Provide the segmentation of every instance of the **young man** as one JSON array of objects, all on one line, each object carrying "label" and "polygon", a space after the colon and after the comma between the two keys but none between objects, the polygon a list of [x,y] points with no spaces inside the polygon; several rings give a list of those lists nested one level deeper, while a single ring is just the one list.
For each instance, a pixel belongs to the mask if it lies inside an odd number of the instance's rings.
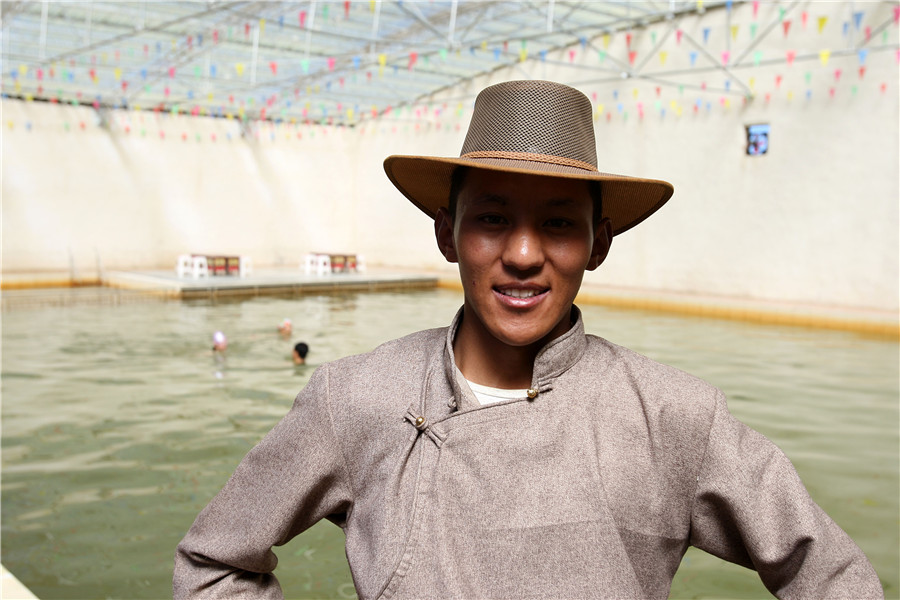
[{"label": "young man", "polygon": [[878,578],[860,549],[809,497],[789,461],[773,444],[729,415],[723,394],[703,381],[586,333],[573,302],[586,269],[596,269],[606,258],[613,237],[645,219],[672,195],[672,186],[664,182],[598,173],[590,101],[574,89],[550,82],[522,81],[490,86],[479,95],[460,158],[388,157],[384,166],[392,183],[435,220],[436,243],[447,260],[458,263],[465,295],[464,306],[448,328],[420,332],[317,369],[285,418],[246,457],[226,486],[199,516],[176,552],[175,597],[281,597],[271,550],[325,517],[344,528],[348,558],[359,598],[663,598],[688,545],[755,569],[771,592],[785,598],[883,597]]}]

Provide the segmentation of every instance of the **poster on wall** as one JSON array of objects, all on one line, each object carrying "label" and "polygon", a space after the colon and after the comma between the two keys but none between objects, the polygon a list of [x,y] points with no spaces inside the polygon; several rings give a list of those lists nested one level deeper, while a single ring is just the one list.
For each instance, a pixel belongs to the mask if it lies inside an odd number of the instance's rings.
[{"label": "poster on wall", "polygon": [[760,156],[766,154],[769,148],[769,142],[770,124],[752,124],[745,127],[747,143],[746,148],[746,154],[750,156]]}]

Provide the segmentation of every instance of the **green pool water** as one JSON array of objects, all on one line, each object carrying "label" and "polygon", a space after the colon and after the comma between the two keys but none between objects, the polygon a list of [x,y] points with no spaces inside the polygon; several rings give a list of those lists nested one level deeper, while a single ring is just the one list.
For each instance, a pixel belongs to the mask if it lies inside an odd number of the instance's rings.
[{"label": "green pool water", "polygon": [[[284,414],[317,365],[419,329],[447,325],[462,301],[458,292],[434,291],[250,299],[238,302],[155,303],[127,305],[16,309],[2,315],[2,562],[41,598],[164,598],[170,596],[174,548],[200,510],[221,487],[242,457]],[[900,584],[900,510],[898,506],[900,359],[897,343],[843,333],[756,325],[583,306],[587,330],[704,378],[726,391],[732,413],[779,444],[794,463],[813,497],[862,547],[878,571],[888,597],[897,598]],[[322,522],[277,551],[281,563],[276,571],[288,598],[354,598],[340,529]],[[685,557],[672,588],[672,598],[770,598],[753,572],[692,550]],[[212,331],[225,330],[231,343],[225,360],[217,360],[210,351]],[[297,340],[310,344],[309,366],[294,367],[289,352]],[[280,337],[275,329],[284,317],[291,317],[296,328],[290,341]]]}]

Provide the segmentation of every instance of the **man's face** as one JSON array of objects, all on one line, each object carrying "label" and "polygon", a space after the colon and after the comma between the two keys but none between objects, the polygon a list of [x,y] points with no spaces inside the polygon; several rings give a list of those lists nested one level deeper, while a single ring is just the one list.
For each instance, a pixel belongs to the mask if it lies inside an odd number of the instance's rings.
[{"label": "man's face", "polygon": [[543,345],[569,330],[572,303],[579,289],[586,269],[595,269],[605,258],[612,237],[608,219],[593,227],[593,205],[586,182],[582,181],[472,169],[467,175],[458,196],[455,222],[451,222],[448,211],[441,209],[436,217],[435,228],[439,247],[448,261],[458,263],[465,296],[465,316],[462,327],[469,328],[480,336],[489,336],[509,346]]}]

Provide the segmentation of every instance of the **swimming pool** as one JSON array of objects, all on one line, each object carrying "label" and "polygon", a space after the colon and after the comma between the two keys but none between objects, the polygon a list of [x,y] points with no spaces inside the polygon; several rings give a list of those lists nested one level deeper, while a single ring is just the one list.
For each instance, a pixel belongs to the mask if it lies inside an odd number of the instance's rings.
[{"label": "swimming pool", "polygon": [[[435,291],[259,298],[230,302],[162,302],[132,305],[21,309],[2,313],[2,562],[41,598],[161,598],[170,596],[173,550],[199,511],[220,488],[244,454],[282,417],[316,365],[352,353],[367,351],[381,342],[423,328],[447,325],[462,301],[457,291]],[[850,333],[774,327],[584,306],[586,330],[703,377],[727,392],[732,413],[777,442],[795,464],[811,494],[868,554],[891,598],[900,591],[898,501],[898,411],[900,350],[895,342],[867,339]],[[280,559],[277,574],[288,598],[353,598],[340,529],[323,522],[276,551]],[[673,598],[731,597],[752,598],[768,595],[753,573],[692,550],[685,558],[672,589]],[[216,360],[210,351],[212,331],[225,330],[230,342],[226,360]],[[308,366],[294,367],[289,357],[293,342],[303,340],[311,346]],[[284,317],[291,317],[295,329],[291,341],[280,338],[275,329]]]}]

